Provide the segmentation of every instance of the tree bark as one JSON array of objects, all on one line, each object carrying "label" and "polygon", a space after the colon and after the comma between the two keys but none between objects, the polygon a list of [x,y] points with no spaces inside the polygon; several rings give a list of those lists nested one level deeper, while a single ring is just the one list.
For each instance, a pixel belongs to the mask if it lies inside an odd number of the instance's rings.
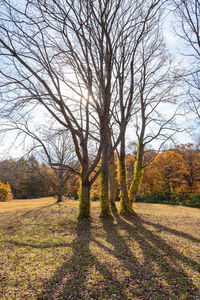
[{"label": "tree bark", "polygon": [[58,195],[57,202],[58,203],[63,202],[63,195],[59,193]]},{"label": "tree bark", "polygon": [[59,181],[58,193],[57,197],[58,195],[57,203],[59,203],[63,201],[63,191],[64,185],[63,176],[63,172],[59,167],[59,175],[58,173]]},{"label": "tree bark", "polygon": [[89,180],[87,176],[85,176],[85,172],[83,169],[80,175],[80,180],[79,197],[79,214],[78,218],[90,218],[90,185]]},{"label": "tree bark", "polygon": [[134,166],[134,177],[129,190],[129,194],[130,208],[131,210],[135,210],[133,208],[133,204],[139,187],[143,178],[143,169],[144,151],[144,147],[142,142],[140,141],[139,140],[137,152],[137,157]]},{"label": "tree bark", "polygon": [[127,179],[126,169],[125,158],[125,137],[123,136],[121,141],[120,150],[120,154],[118,160],[118,177],[120,189],[120,212],[122,213],[126,213],[130,212],[129,198],[128,196]]},{"label": "tree bark", "polygon": [[111,216],[110,206],[109,197],[109,166],[108,168],[109,159],[110,141],[109,126],[106,126],[106,119],[103,127],[102,134],[104,134],[104,143],[102,153],[102,166],[103,164],[101,175],[101,184],[100,203],[100,217],[106,217]]},{"label": "tree bark", "polygon": [[112,154],[112,155],[109,162],[109,182],[110,198],[110,202],[111,210],[114,212],[118,211],[117,210],[117,208],[115,202],[117,189],[117,185],[115,172],[116,170],[115,165],[115,161],[114,154]]}]

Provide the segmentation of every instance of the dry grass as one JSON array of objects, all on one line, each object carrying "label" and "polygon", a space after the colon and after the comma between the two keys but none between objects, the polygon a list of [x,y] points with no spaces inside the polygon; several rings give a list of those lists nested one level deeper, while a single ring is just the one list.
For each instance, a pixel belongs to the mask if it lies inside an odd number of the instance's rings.
[{"label": "dry grass", "polygon": [[92,221],[77,221],[78,207],[78,202],[67,201],[59,206],[52,197],[33,200],[18,200],[7,203],[0,203],[0,299],[93,299],[148,299],[152,300],[167,299],[200,299],[200,209],[153,204],[145,204],[139,203],[135,204],[136,214],[129,216],[120,216],[116,213],[113,219],[102,220],[98,218],[99,208],[99,203],[92,203]]}]

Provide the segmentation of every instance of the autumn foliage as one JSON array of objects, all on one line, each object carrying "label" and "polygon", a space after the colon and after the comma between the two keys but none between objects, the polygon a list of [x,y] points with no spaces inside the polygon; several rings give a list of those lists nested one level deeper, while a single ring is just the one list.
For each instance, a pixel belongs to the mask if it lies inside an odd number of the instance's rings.
[{"label": "autumn foliage", "polygon": [[4,184],[1,181],[0,183],[0,202],[4,202],[9,201],[13,199],[13,197],[10,186],[8,183]]},{"label": "autumn foliage", "polygon": [[[143,178],[138,191],[138,195],[136,200],[143,200],[147,199],[151,202],[162,202],[166,201],[174,203],[179,199],[179,202],[186,204],[194,204],[194,206],[200,206],[200,202],[198,199],[200,192],[200,150],[192,144],[188,144],[186,145],[179,145],[172,149],[157,153],[153,150],[146,152],[144,156],[143,169]],[[134,167],[136,159],[136,154],[128,154],[126,158],[127,185],[130,189],[134,174]],[[100,181],[98,177],[97,179],[92,187],[92,200],[98,200],[100,191]],[[115,200],[119,200],[119,195],[120,187],[118,183],[118,192]],[[119,181],[119,171],[117,168],[117,177]],[[115,159],[115,164],[118,165],[117,156]]]},{"label": "autumn foliage", "polygon": [[[143,177],[138,191],[138,195],[136,201],[140,200],[144,201],[148,198],[149,202],[153,202],[159,200],[161,203],[166,200],[172,202],[179,198],[180,202],[192,204],[193,198],[198,200],[193,201],[196,207],[200,204],[198,199],[200,192],[200,149],[190,144],[185,145],[179,145],[172,149],[157,153],[153,150],[145,152],[143,164]],[[38,164],[40,171],[39,173],[31,168],[29,160],[22,160],[17,162],[10,160],[4,161],[0,163],[0,173],[1,187],[0,196],[2,201],[6,201],[12,199],[11,188],[15,198],[31,198],[53,195],[57,194],[54,188],[57,178],[52,169],[43,164]],[[79,175],[72,175],[66,183],[64,189],[64,195],[69,198],[78,199],[77,193],[79,189]],[[126,155],[126,168],[127,188],[129,189],[133,181],[136,157],[135,153]],[[101,179],[99,176],[91,187],[91,199],[98,202],[101,188]],[[118,158],[115,154],[115,167],[116,191],[115,200],[120,200],[120,188],[118,162]],[[49,184],[54,181],[54,185]],[[7,194],[11,196],[6,197]]]},{"label": "autumn foliage", "polygon": [[143,181],[147,180],[148,184],[146,183],[149,193],[175,193],[182,184],[187,171],[183,158],[180,154],[173,151],[165,151],[164,153],[158,154],[152,163],[150,163],[146,169],[147,174]]},{"label": "autumn foliage", "polygon": [[160,193],[178,194],[178,195],[186,193],[198,193],[200,190],[200,153],[196,150],[192,149],[192,145],[188,145],[186,146],[180,146],[172,150],[169,150],[162,153],[157,154],[155,158],[145,169],[142,185],[140,191],[144,193],[151,193],[155,194]]}]

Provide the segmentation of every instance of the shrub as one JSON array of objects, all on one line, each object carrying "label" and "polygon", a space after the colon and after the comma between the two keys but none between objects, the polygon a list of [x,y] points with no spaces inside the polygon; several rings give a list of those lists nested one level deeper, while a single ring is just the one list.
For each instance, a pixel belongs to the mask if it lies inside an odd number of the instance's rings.
[{"label": "shrub", "polygon": [[200,208],[200,195],[197,195],[193,197],[188,199],[189,200],[185,202],[184,205],[197,208]]},{"label": "shrub", "polygon": [[0,201],[3,202],[10,201],[14,198],[13,197],[10,186],[8,183],[4,184],[1,181],[0,183]]},{"label": "shrub", "polygon": [[178,203],[174,195],[169,193],[160,193],[156,194],[138,194],[136,197],[136,202],[154,203],[169,204],[176,204]]},{"label": "shrub", "polygon": [[198,208],[200,208],[200,194],[198,194],[194,196],[191,197],[191,196],[187,194],[183,195],[179,195],[166,193],[160,194],[137,194],[136,198],[136,202],[153,203],[167,204],[174,205],[183,205]]}]

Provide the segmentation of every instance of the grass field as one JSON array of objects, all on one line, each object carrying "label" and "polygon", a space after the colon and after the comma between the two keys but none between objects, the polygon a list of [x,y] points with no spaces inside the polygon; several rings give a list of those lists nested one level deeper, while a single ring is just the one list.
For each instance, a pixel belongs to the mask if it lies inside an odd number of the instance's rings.
[{"label": "grass field", "polygon": [[92,221],[77,221],[78,207],[78,202],[68,201],[58,205],[52,197],[33,200],[16,200],[9,203],[0,203],[0,299],[68,299],[72,300],[95,299],[148,299],[152,300],[167,299],[200,299],[200,209],[154,204],[145,204],[139,203],[135,204],[136,215],[128,216],[121,216],[116,214],[112,220],[105,220],[98,218],[99,210],[99,203],[92,203]]}]

